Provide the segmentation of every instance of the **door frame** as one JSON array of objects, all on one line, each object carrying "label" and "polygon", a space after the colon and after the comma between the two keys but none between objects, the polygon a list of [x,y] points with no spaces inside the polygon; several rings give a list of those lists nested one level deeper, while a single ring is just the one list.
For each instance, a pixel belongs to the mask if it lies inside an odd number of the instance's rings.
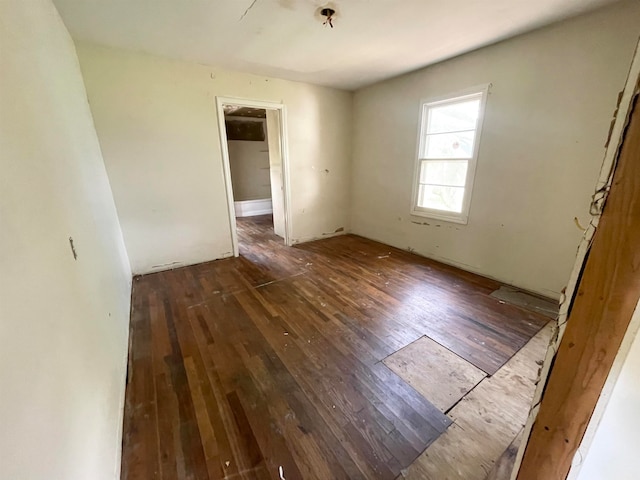
[{"label": "door frame", "polygon": [[235,105],[245,107],[278,111],[280,116],[279,127],[279,132],[282,166],[282,172],[284,219],[285,230],[284,243],[288,246],[292,245],[291,233],[292,229],[290,190],[290,182],[287,131],[287,117],[286,106],[282,103],[223,96],[216,96],[216,105],[225,185],[228,206],[229,224],[234,257],[239,257],[239,249],[234,201],[226,128],[225,124],[224,105]]}]

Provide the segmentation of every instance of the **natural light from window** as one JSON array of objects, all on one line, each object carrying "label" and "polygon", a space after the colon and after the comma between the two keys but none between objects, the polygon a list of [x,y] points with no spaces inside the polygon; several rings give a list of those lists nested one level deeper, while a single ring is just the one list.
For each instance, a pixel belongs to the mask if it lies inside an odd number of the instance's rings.
[{"label": "natural light from window", "polygon": [[477,142],[486,89],[436,102],[424,102],[422,106],[416,188],[413,213],[421,215],[438,217],[466,223],[469,196],[475,165]]}]

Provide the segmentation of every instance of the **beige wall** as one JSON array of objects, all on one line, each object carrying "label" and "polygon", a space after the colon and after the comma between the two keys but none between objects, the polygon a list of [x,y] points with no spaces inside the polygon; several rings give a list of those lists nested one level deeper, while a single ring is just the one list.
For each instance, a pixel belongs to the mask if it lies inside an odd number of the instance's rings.
[{"label": "beige wall", "polygon": [[262,199],[267,199],[271,198],[269,167],[269,158],[266,140],[261,142],[251,141],[233,141],[228,141],[229,157],[234,197],[234,201],[240,201]]},{"label": "beige wall", "polygon": [[[357,91],[354,104],[354,145],[352,203],[352,232],[403,248],[411,248],[423,255],[550,296],[557,296],[567,281],[581,234],[573,218],[587,222],[590,199],[604,153],[604,145],[618,93],[623,86],[640,29],[640,2],[623,2],[603,10],[529,33],[428,68]],[[488,99],[468,226],[410,216],[411,198],[420,99],[440,96],[484,83],[492,83]]]},{"label": "beige wall", "polygon": [[319,237],[342,227],[349,229],[348,203],[349,199],[352,93],[339,90],[227,71],[201,65],[172,61],[156,57],[86,44],[78,44],[78,52],[92,110],[133,271],[139,273],[205,261],[232,255],[232,248],[215,103],[216,95],[284,103],[287,109],[292,215],[292,237],[297,242]]},{"label": "beige wall", "polygon": [[[2,74],[0,98],[0,478],[27,480],[95,480],[119,478],[122,416],[125,383],[130,291],[130,271],[119,224],[82,80],[74,46],[52,3],[47,0],[3,0],[0,4],[0,70]],[[68,237],[73,237],[77,254],[77,261],[72,255]]]},{"label": "beige wall", "polygon": [[258,119],[239,120],[243,117],[234,117],[230,116],[226,119],[240,121],[261,121],[265,130],[265,141],[257,141],[228,140],[228,150],[234,197],[234,201],[241,201],[271,198],[270,177],[270,168],[268,145],[266,131],[266,121]]}]

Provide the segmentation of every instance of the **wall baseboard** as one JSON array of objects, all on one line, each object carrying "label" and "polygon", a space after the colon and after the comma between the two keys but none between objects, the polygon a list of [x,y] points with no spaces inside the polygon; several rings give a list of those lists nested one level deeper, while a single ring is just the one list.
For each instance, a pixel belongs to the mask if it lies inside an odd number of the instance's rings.
[{"label": "wall baseboard", "polygon": [[272,205],[272,201],[269,197],[268,199],[264,199],[241,201],[235,201],[234,203],[235,213],[236,217],[246,217],[260,215],[270,214],[273,212]]},{"label": "wall baseboard", "polygon": [[297,239],[293,239],[291,244],[294,245],[310,242],[318,240],[330,238],[343,235],[347,235],[351,233],[350,231],[343,230],[339,232],[324,233],[320,235],[311,236],[298,238]]}]

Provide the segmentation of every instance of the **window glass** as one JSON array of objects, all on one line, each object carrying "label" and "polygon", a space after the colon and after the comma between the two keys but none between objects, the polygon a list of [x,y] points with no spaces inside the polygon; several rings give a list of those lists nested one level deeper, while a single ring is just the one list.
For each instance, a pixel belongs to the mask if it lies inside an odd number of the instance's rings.
[{"label": "window glass", "polygon": [[412,213],[466,224],[477,157],[477,145],[488,86],[473,93],[455,96],[449,99],[422,103],[419,143]]},{"label": "window glass", "polygon": [[423,161],[421,169],[420,184],[436,184],[448,186],[456,186],[465,187],[468,161]]},{"label": "window glass", "polygon": [[423,158],[439,159],[444,158],[463,158],[467,159],[473,157],[473,153],[475,134],[475,130],[462,132],[427,135],[425,145],[425,151]]},{"label": "window glass", "polygon": [[425,208],[461,213],[462,209],[464,196],[464,187],[451,187],[431,185],[423,185],[421,184],[419,188],[419,205]]},{"label": "window glass", "polygon": [[441,106],[436,106],[429,108],[428,123],[426,133],[430,134],[435,133],[444,133],[467,130],[475,130],[480,106],[480,97],[469,101],[459,102]]}]

